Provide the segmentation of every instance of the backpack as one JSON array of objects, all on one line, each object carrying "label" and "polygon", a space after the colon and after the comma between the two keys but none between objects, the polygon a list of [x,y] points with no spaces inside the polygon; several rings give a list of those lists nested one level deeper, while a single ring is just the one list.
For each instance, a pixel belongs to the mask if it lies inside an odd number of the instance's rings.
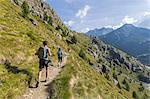
[{"label": "backpack", "polygon": [[58,51],[58,57],[62,57],[62,51]]},{"label": "backpack", "polygon": [[[37,54],[39,59],[44,59],[48,58],[48,49],[44,50],[44,47],[40,47],[38,50],[38,53]],[[46,52],[45,53],[45,51],[46,51]]]}]

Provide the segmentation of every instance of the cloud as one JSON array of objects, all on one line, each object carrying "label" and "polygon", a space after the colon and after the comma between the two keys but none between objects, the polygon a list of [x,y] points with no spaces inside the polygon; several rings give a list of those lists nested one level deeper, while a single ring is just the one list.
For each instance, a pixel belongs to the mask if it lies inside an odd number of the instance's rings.
[{"label": "cloud", "polygon": [[88,5],[84,5],[86,6],[84,8],[79,10],[76,14],[76,17],[79,17],[81,19],[85,17],[86,16],[87,16],[88,11],[92,8]]},{"label": "cloud", "polygon": [[85,28],[80,31],[83,33],[85,33],[89,31],[91,29],[87,28]]},{"label": "cloud", "polygon": [[125,24],[133,24],[138,22],[140,20],[138,20],[134,18],[129,16],[125,16],[121,21],[120,24],[112,26],[110,25],[104,27],[108,28],[112,28],[115,29],[119,28]]},{"label": "cloud", "polygon": [[64,22],[67,26],[71,26],[75,24],[75,22],[71,20],[70,21],[66,21]]},{"label": "cloud", "polygon": [[135,18],[127,16],[125,16],[122,20],[123,23],[126,24],[132,24],[137,22],[138,20],[135,19]]},{"label": "cloud", "polygon": [[106,28],[110,28],[115,29],[119,28],[125,24],[121,23],[119,25],[115,25],[113,26],[109,25],[107,26],[103,26]]},{"label": "cloud", "polygon": [[150,16],[150,12],[146,12],[148,11],[144,12],[144,16]]},{"label": "cloud", "polygon": [[150,30],[150,12],[146,12],[148,11],[144,12],[144,14],[140,17],[139,21],[138,26],[146,28],[149,28]]}]

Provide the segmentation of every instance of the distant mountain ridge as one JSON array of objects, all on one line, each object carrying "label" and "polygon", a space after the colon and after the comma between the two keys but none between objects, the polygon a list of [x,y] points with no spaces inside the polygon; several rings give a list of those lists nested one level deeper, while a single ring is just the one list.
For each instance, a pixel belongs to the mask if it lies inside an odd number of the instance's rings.
[{"label": "distant mountain ridge", "polygon": [[137,27],[131,24],[126,24],[121,27],[105,35],[99,36],[99,39],[101,39],[106,42],[126,52],[129,54],[134,56],[138,58],[143,64],[150,65],[149,56],[150,58],[150,40],[149,42],[150,38],[150,30],[148,29]]},{"label": "distant mountain ridge", "polygon": [[112,32],[114,30],[112,28],[108,28],[102,27],[104,28],[97,29],[97,28],[93,30],[88,31],[87,34],[93,36],[99,36],[106,35],[108,33]]}]

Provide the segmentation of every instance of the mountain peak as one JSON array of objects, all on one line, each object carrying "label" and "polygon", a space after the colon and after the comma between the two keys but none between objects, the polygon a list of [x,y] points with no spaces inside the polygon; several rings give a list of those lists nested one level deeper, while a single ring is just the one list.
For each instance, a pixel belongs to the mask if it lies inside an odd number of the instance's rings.
[{"label": "mountain peak", "polygon": [[132,24],[125,24],[121,27],[126,28],[134,28],[136,27]]},{"label": "mountain peak", "polygon": [[111,28],[107,28],[103,27],[99,29],[97,28],[93,30],[88,31],[87,34],[93,36],[99,36],[104,35],[113,31],[113,29]]}]

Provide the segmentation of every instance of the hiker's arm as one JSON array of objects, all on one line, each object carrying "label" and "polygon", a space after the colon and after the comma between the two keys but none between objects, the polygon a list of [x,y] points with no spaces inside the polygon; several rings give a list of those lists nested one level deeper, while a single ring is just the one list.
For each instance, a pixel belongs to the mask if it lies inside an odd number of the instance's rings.
[{"label": "hiker's arm", "polygon": [[40,49],[36,50],[35,55],[38,55],[39,50]]},{"label": "hiker's arm", "polygon": [[51,56],[51,52],[49,48],[48,51],[49,56]]}]

